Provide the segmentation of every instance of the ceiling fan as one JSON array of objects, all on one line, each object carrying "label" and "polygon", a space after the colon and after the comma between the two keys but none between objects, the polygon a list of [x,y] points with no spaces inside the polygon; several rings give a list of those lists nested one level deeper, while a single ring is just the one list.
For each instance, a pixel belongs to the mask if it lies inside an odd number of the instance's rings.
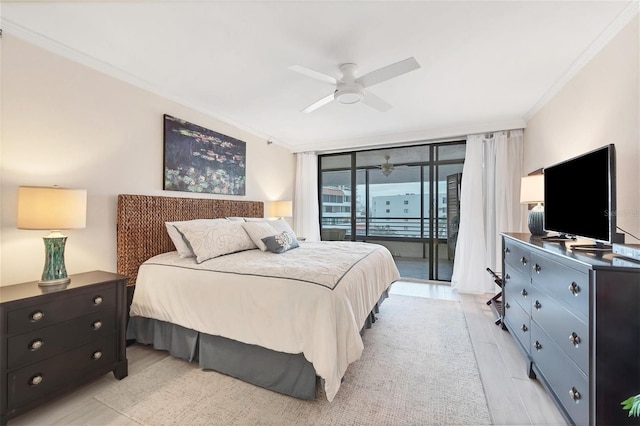
[{"label": "ceiling fan", "polygon": [[383,163],[379,166],[383,175],[386,177],[388,177],[394,169],[394,165],[389,163],[390,156],[385,154],[384,159],[385,157],[385,163]]},{"label": "ceiling fan", "polygon": [[335,100],[343,104],[355,104],[361,102],[381,112],[387,112],[392,106],[384,100],[370,92],[365,93],[364,89],[399,76],[419,68],[419,63],[411,57],[396,63],[391,64],[368,73],[360,77],[356,77],[357,65],[352,63],[346,63],[339,66],[343,77],[339,79],[300,65],[292,65],[289,69],[314,79],[335,85],[335,90],[330,94],[324,97],[305,108],[302,112],[309,113]]}]

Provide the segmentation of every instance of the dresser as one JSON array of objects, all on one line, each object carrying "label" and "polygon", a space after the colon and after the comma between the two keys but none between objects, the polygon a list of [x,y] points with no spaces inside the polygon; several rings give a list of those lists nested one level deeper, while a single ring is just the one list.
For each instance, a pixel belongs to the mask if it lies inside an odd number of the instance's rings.
[{"label": "dresser", "polygon": [[125,340],[126,308],[126,285],[127,277],[103,271],[93,271],[70,276],[71,282],[65,286],[41,287],[35,282],[0,287],[0,376],[1,380],[0,399],[0,422],[5,426],[8,420],[33,408],[42,403],[110,372],[119,380],[128,375]]},{"label": "dresser", "polygon": [[573,244],[587,244],[587,241],[548,242],[528,234],[504,233],[502,237],[503,249],[503,322],[526,355],[528,376],[539,379],[569,423],[581,425],[613,425],[638,424],[638,417],[628,417],[628,412],[621,409],[620,403],[627,398],[640,393],[640,263],[615,257],[610,253],[572,251]]}]

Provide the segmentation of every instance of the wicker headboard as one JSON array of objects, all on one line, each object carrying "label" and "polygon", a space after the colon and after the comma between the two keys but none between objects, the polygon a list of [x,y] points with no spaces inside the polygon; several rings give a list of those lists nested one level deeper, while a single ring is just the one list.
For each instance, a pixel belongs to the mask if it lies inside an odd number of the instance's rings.
[{"label": "wicker headboard", "polygon": [[264,211],[264,202],[186,198],[119,194],[118,198],[117,215],[117,273],[130,277],[128,285],[135,285],[139,266],[146,260],[155,255],[175,250],[174,246],[166,231],[165,222],[197,219],[202,218],[220,218],[233,216],[244,217],[263,217]]}]

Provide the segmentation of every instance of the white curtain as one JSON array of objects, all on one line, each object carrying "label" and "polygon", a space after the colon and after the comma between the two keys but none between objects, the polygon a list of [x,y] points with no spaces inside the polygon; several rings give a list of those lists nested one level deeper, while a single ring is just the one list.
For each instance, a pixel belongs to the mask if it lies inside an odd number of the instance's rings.
[{"label": "white curtain", "polygon": [[294,227],[297,235],[306,238],[307,241],[320,241],[318,200],[318,158],[315,152],[296,153],[296,169],[294,199]]},{"label": "white curtain", "polygon": [[501,272],[501,232],[519,231],[521,227],[522,208],[519,203],[519,186],[522,173],[522,155],[523,133],[522,129],[478,135],[469,135],[467,139],[466,152],[461,187],[461,218],[451,286],[461,293],[479,294],[496,292],[496,286],[486,270],[487,266],[497,272]]}]

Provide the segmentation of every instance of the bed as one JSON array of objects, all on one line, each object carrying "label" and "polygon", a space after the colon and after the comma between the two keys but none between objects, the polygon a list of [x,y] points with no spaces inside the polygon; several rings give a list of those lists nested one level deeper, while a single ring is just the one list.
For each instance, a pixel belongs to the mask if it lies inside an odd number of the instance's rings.
[{"label": "bed", "polygon": [[[374,315],[392,283],[400,277],[389,251],[380,245],[339,241],[323,242],[296,241],[295,235],[284,243],[288,249],[278,253],[256,247],[219,254],[219,248],[197,243],[196,232],[217,232],[218,228],[238,230],[237,219],[249,235],[262,226],[263,206],[262,202],[183,198],[120,194],[118,198],[117,230],[118,272],[131,277],[129,284],[136,287],[131,305],[127,337],[169,352],[174,356],[199,362],[200,368],[216,370],[256,385],[298,398],[313,400],[320,392],[330,401],[335,397],[347,367],[359,358],[363,349],[361,331],[374,321]],[[176,248],[168,234],[166,222],[179,223],[184,237],[190,236],[194,257],[181,257],[181,247]],[[219,220],[203,225],[192,220],[204,218]],[[269,246],[277,235],[263,239]]]}]

